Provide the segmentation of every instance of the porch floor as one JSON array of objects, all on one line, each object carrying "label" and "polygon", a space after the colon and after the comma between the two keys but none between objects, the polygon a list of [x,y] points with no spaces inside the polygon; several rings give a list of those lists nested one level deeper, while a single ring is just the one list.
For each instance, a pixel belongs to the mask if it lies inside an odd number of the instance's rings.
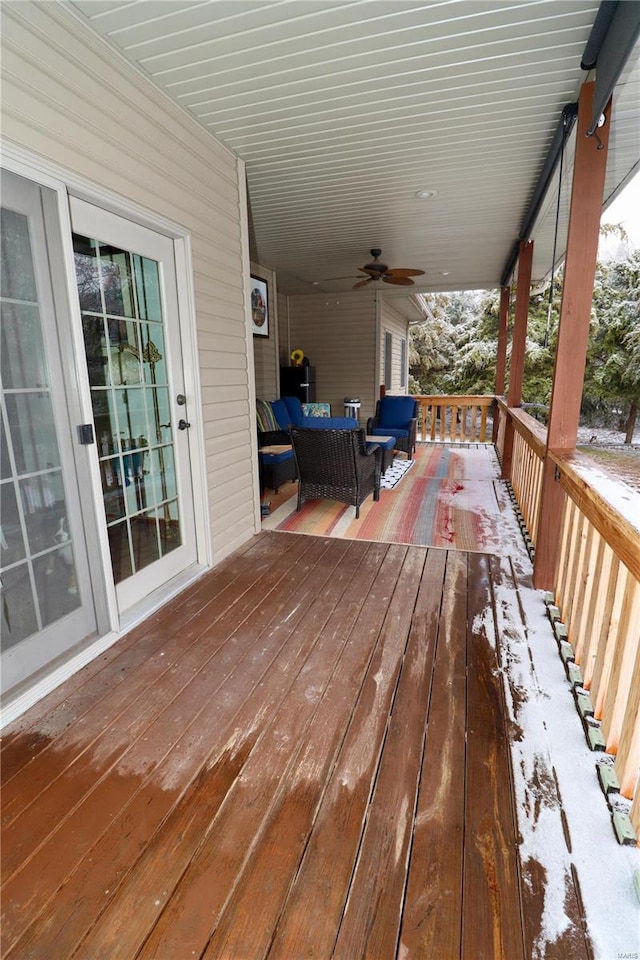
[{"label": "porch floor", "polygon": [[[7,960],[73,958],[275,960],[385,958],[591,958],[575,873],[566,881],[562,906],[568,922],[544,944],[545,874],[538,864],[521,856],[509,743],[515,736],[506,708],[502,669],[505,623],[524,622],[518,582],[510,562],[480,553],[264,532],[16,721],[3,737],[3,957]],[[559,821],[562,807],[557,795],[550,808]]]}]

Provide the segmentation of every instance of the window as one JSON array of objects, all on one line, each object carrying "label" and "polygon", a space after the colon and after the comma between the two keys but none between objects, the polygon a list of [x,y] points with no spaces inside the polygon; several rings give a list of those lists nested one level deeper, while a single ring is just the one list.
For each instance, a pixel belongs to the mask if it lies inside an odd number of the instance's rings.
[{"label": "window", "polygon": [[385,332],[384,361],[384,384],[386,389],[391,389],[392,385],[392,334],[389,332]]},{"label": "window", "polygon": [[400,358],[400,384],[401,388],[405,388],[407,384],[407,342],[406,338],[402,338],[400,342],[401,353]]}]

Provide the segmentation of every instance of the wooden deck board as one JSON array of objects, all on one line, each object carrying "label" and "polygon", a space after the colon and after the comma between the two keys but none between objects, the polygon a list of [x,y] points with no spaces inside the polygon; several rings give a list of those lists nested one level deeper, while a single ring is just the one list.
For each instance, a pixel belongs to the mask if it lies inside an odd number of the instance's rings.
[{"label": "wooden deck board", "polygon": [[[243,573],[242,554],[246,545],[221,572],[214,585],[198,581],[77,673],[15,721],[7,731],[3,731],[0,759],[0,782],[4,785],[21,769],[32,761],[63,731],[82,720],[85,713],[99,704],[102,697],[109,693],[150,656],[155,649],[167,642],[167,622],[171,623],[172,631],[183,626],[205,606],[209,604]],[[255,561],[259,565],[260,549],[264,554],[264,563],[268,565],[283,548],[277,546],[275,556],[261,536],[254,544],[256,550]],[[259,568],[252,563],[251,570],[255,579]]]},{"label": "wooden deck board", "polygon": [[[55,869],[48,865],[50,849],[42,850],[43,870],[35,885],[36,891],[49,906],[40,919],[31,923],[31,929],[16,947],[18,956],[28,942],[42,943],[45,928],[55,950],[67,947],[66,957],[71,954],[74,936],[84,935],[87,930],[79,925],[94,920],[89,908],[105,908],[105,889],[113,898],[121,874],[130,865],[132,848],[150,842],[155,827],[171,812],[177,798],[168,785],[171,779],[170,762],[175,762],[179,767],[178,791],[188,789],[192,777],[198,776],[205,763],[217,765],[230,753],[229,765],[235,769],[238,756],[248,745],[226,742],[233,733],[234,710],[243,707],[263,676],[268,662],[269,647],[263,645],[242,671],[232,672],[228,663],[224,696],[216,696],[216,686],[204,671],[211,647],[203,642],[200,646],[202,692],[198,694],[190,683],[185,708],[186,742],[181,754],[176,750],[166,755],[164,767],[160,765],[146,781],[137,782],[116,767],[102,785],[111,813],[110,822],[105,823],[102,812],[103,829],[87,834],[84,847],[75,833],[73,849],[66,858],[63,850]],[[272,633],[272,646],[283,645],[299,624],[311,586],[305,579],[306,563],[297,556],[300,584],[280,596],[280,603],[271,611],[276,620]],[[251,703],[249,720],[272,707],[279,688],[275,685],[263,688],[264,700]],[[328,546],[327,541],[309,541],[311,558],[317,571]],[[152,754],[153,744],[148,737],[137,744],[144,761]],[[264,621],[269,604],[254,604],[255,616]],[[350,546],[344,543],[342,551],[332,552],[333,564],[338,564]],[[100,796],[93,795],[91,810],[96,809],[99,817],[103,809]],[[77,908],[78,889],[86,906],[81,913]],[[167,726],[167,716],[163,714],[158,725],[162,734]],[[128,755],[121,764],[135,767],[135,759]],[[37,912],[33,892],[30,896],[31,916]],[[26,870],[18,879],[28,883],[31,870]],[[123,790],[131,792],[131,804],[124,803]],[[286,652],[289,657],[294,657],[296,647],[288,646]],[[322,587],[322,573],[317,573],[316,587]],[[120,814],[116,815],[116,796],[122,804]],[[256,646],[251,637],[246,654]],[[55,897],[57,886],[64,882],[65,886]],[[255,629],[255,639],[261,639],[260,629]],[[184,724],[173,724],[180,733]],[[192,729],[197,718],[200,729]],[[213,626],[207,639],[212,640]],[[220,756],[213,753],[217,746]]]},{"label": "wooden deck board", "polygon": [[539,923],[539,898],[519,860],[500,665],[501,612],[492,600],[493,584],[509,575],[495,559],[442,550],[267,533],[239,552],[25,716],[8,730],[5,743],[7,808],[3,827],[2,954],[8,960],[189,960],[321,960],[527,957]]},{"label": "wooden deck board", "polygon": [[467,559],[465,554],[448,552],[444,579],[441,590],[441,607],[429,710],[426,720],[426,735],[405,907],[402,921],[399,956],[403,959],[433,957],[460,957],[462,902],[462,871],[465,816],[464,796],[465,776],[466,698],[466,635]]},{"label": "wooden deck board", "polygon": [[467,684],[467,733],[465,850],[463,883],[462,960],[475,960],[479,957],[516,960],[525,960],[523,942],[517,850],[517,833],[511,788],[510,761],[506,732],[504,703],[493,634],[493,608],[488,559],[472,553],[469,557],[468,621],[468,674],[474,681]]}]

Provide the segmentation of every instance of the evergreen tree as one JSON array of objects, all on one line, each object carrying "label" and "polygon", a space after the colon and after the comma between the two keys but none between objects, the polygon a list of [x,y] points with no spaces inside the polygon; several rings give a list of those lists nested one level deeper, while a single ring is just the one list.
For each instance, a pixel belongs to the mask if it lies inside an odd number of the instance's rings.
[{"label": "evergreen tree", "polygon": [[[640,250],[632,249],[622,226],[602,227],[603,242],[596,271],[591,330],[585,374],[582,409],[583,417],[593,424],[595,417],[610,421],[612,416],[622,420],[621,428],[626,429],[626,442],[631,442],[640,404]],[[412,327],[410,345],[410,392],[420,394],[490,394],[494,391],[499,317],[499,292],[464,291],[423,295],[422,302],[428,319]],[[522,402],[548,407],[551,396],[563,278],[562,269],[554,278],[550,307],[550,281],[532,293],[529,308],[522,395]],[[510,345],[508,345],[507,374],[509,367]]]},{"label": "evergreen tree", "polygon": [[625,443],[632,442],[640,401],[640,250],[630,250],[627,245],[617,257],[598,263],[594,291],[593,309],[583,399],[583,409],[617,415],[621,421],[620,427],[626,431]]}]

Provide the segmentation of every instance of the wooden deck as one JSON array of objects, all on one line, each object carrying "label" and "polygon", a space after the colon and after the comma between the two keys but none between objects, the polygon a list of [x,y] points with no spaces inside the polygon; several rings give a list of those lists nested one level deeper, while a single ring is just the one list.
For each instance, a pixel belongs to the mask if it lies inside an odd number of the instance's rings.
[{"label": "wooden deck", "polygon": [[[500,658],[487,623],[498,624],[493,586],[506,568],[495,557],[442,550],[269,533],[261,535],[17,721],[3,736],[2,931],[4,960],[151,960],[256,960],[407,959],[530,960],[541,929],[543,876],[520,861]],[[565,910],[574,922],[543,956],[581,960],[591,955],[579,911],[579,890],[565,893]]]}]

